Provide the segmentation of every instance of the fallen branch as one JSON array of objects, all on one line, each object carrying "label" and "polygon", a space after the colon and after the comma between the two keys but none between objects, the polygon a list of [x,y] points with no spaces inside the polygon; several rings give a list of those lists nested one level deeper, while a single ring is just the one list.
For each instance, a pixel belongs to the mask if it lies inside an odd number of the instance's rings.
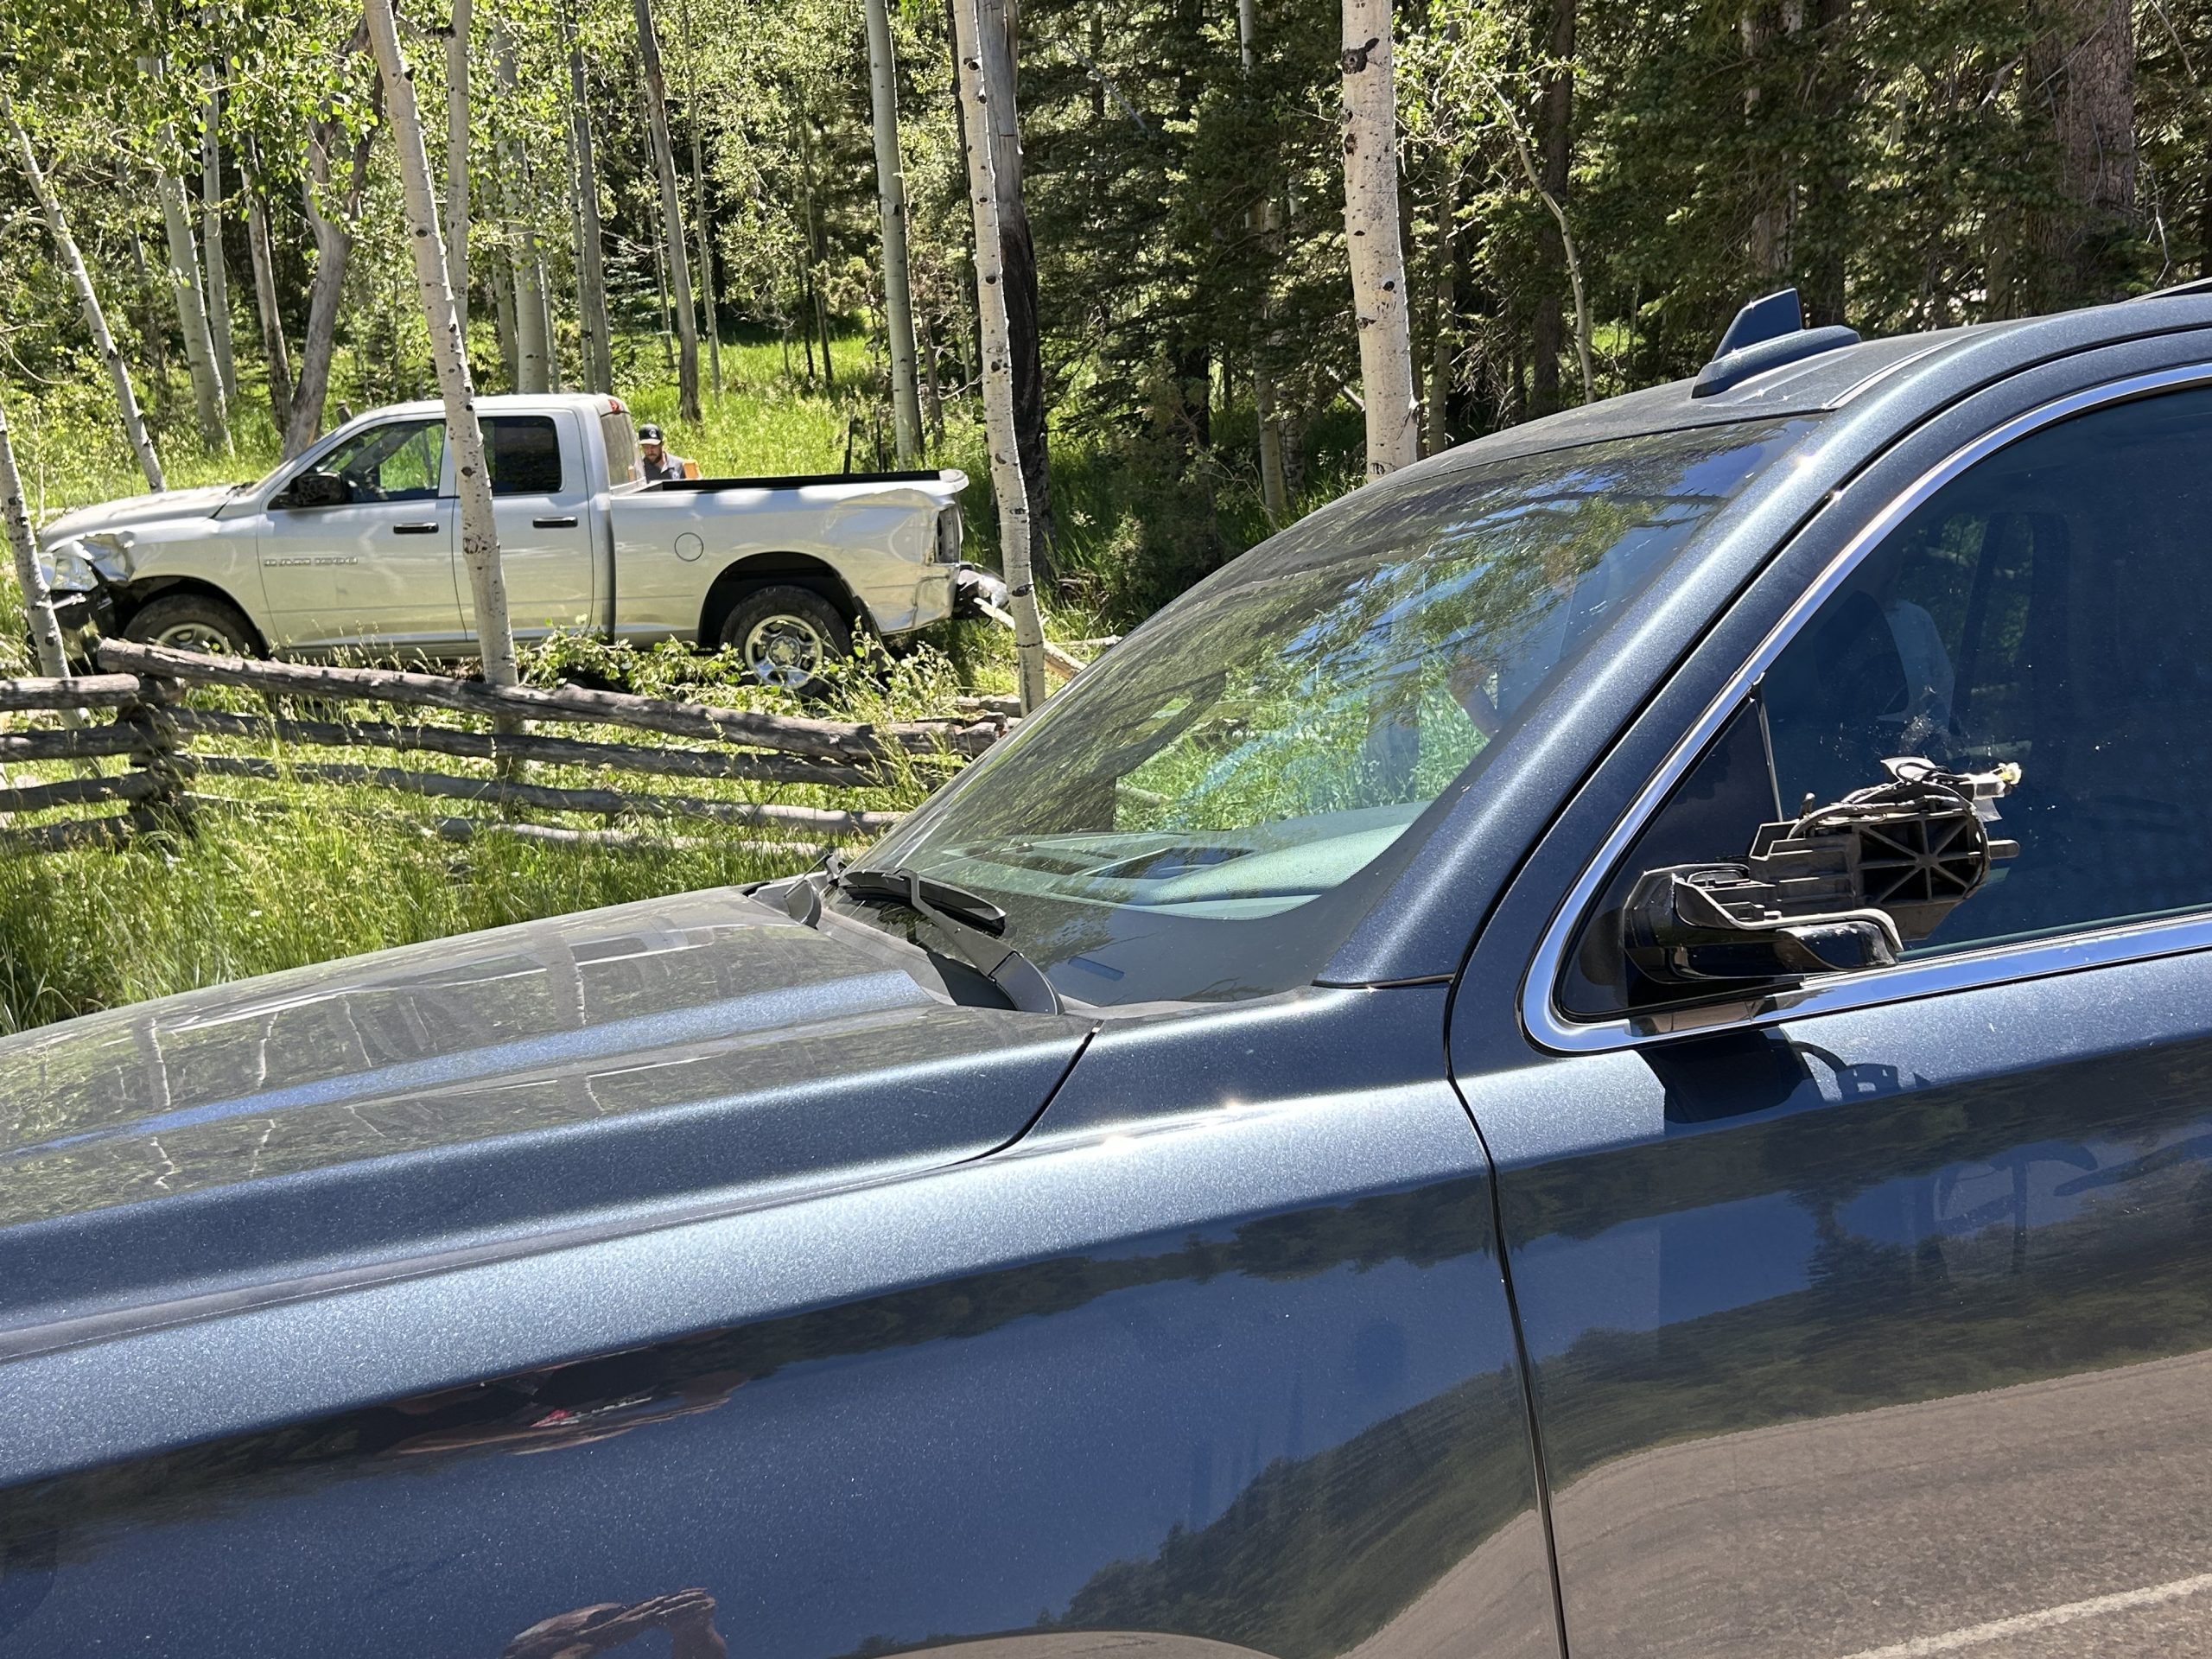
[{"label": "fallen branch", "polygon": [[[1046,665],[1064,681],[1072,679],[1086,664],[1047,640],[1043,645]],[[982,614],[1011,632],[1016,628],[1015,620],[1010,613],[984,600],[978,598],[974,601]]]}]

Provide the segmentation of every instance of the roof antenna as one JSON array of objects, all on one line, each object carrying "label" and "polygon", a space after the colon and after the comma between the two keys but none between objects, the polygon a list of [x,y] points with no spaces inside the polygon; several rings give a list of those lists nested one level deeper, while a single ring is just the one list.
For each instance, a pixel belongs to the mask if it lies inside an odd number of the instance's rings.
[{"label": "roof antenna", "polygon": [[1795,287],[1788,287],[1744,305],[1725,333],[1713,354],[1715,359],[1745,347],[1802,331],[1804,323],[1800,296]]},{"label": "roof antenna", "polygon": [[1793,286],[1751,302],[1742,308],[1720,340],[1713,359],[1698,375],[1690,391],[1693,397],[1710,397],[1771,369],[1859,342],[1859,336],[1851,329],[1838,326],[1806,330],[1799,293]]}]

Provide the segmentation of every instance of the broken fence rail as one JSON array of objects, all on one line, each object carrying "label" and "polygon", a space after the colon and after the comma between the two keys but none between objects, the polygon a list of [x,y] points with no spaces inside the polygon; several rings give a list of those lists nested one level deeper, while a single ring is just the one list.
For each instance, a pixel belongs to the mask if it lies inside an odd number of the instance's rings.
[{"label": "broken fence rail", "polygon": [[[8,829],[0,844],[17,852],[123,843],[148,828],[189,824],[192,779],[202,775],[364,785],[428,798],[624,820],[695,817],[766,830],[794,845],[882,831],[899,813],[524,782],[512,768],[527,762],[671,777],[836,789],[882,787],[896,762],[937,754],[964,761],[997,740],[1008,722],[997,709],[970,709],[957,719],[879,724],[830,721],[578,688],[504,688],[421,672],[257,661],[179,652],[125,641],[104,642],[98,655],[105,672],[71,679],[0,679],[0,712],[113,711],[111,724],[0,732],[0,763],[84,762],[86,776],[0,787],[0,814],[113,801],[129,809],[116,816]],[[306,717],[279,707],[279,698],[311,699],[322,716],[333,703],[357,702],[617,728],[708,742],[709,748],[593,741],[531,732],[476,731],[426,722]],[[502,763],[499,776],[470,776],[388,765],[296,762],[212,751],[203,745],[229,741],[439,755]],[[270,708],[249,713],[190,708],[178,699],[186,685],[226,686],[262,693]],[[504,817],[484,824],[544,831],[530,838],[579,844],[630,845],[629,833],[516,825]],[[97,761],[124,759],[130,770],[101,776]]]}]

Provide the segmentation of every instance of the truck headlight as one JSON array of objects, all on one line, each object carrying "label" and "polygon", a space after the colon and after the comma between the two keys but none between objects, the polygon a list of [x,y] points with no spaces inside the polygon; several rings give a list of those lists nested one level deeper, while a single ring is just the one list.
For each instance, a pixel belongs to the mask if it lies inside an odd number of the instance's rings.
[{"label": "truck headlight", "polygon": [[58,548],[41,550],[40,561],[49,592],[90,592],[99,587],[99,580],[91,563],[73,543],[66,543]]}]

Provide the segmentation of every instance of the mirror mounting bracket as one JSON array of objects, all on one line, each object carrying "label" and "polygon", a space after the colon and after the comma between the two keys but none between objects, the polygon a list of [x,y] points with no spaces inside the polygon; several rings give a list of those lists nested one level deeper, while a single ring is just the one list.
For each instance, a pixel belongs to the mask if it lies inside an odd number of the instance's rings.
[{"label": "mirror mounting bracket", "polygon": [[1669,985],[1794,982],[1813,975],[1859,971],[1895,964],[1904,944],[1927,938],[1955,907],[1984,886],[1995,862],[2018,855],[2018,843],[1990,836],[1995,800],[2019,781],[2019,768],[2008,764],[1979,774],[1949,772],[1919,757],[1885,760],[1891,779],[1822,806],[1808,801],[1797,818],[1760,825],[1743,861],[1653,868],[1639,876],[1622,912],[1622,944],[1629,958],[1648,978]]}]

